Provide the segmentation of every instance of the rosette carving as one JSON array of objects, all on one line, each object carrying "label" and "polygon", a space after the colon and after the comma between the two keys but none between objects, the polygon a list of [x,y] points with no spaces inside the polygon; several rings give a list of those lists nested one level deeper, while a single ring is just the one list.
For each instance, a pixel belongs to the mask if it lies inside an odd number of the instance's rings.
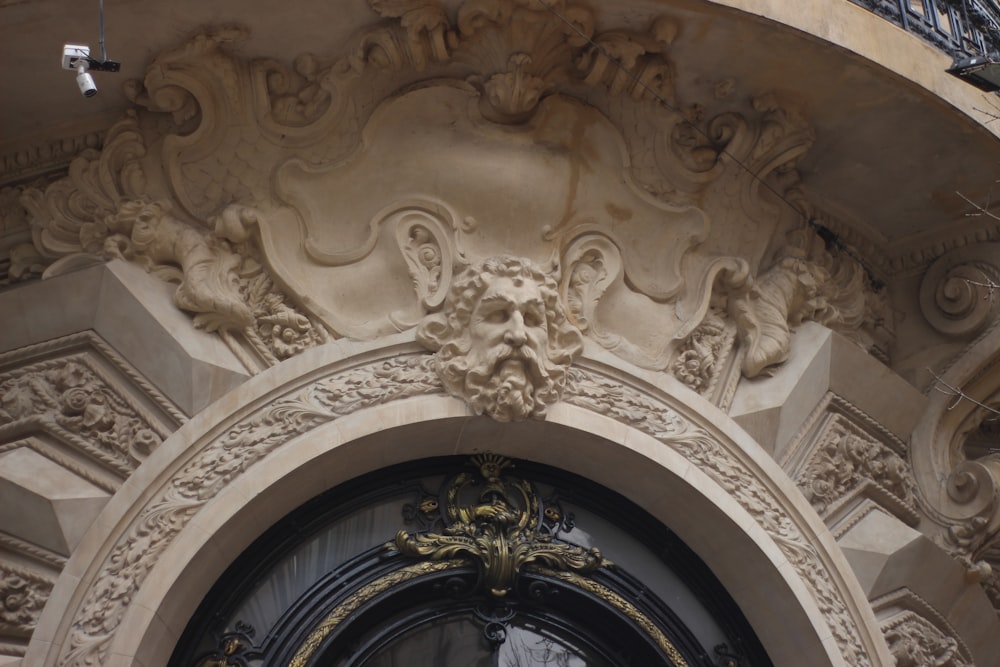
[{"label": "rosette carving", "polygon": [[15,433],[21,429],[41,426],[67,440],[124,479],[160,444],[167,434],[163,427],[152,420],[133,400],[103,377],[83,355],[53,359],[29,365],[12,372],[0,374],[0,432]]}]

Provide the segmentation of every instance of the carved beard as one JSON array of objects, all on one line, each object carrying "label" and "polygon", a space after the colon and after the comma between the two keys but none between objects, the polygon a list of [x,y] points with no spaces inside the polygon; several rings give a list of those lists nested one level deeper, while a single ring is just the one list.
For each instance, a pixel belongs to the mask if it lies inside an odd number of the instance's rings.
[{"label": "carved beard", "polygon": [[527,346],[516,349],[501,344],[485,353],[472,350],[466,354],[443,360],[442,376],[449,391],[466,399],[477,414],[486,413],[498,421],[520,420],[531,416],[540,417],[544,415],[548,403],[553,402],[557,395],[554,381],[544,368],[536,352]]}]

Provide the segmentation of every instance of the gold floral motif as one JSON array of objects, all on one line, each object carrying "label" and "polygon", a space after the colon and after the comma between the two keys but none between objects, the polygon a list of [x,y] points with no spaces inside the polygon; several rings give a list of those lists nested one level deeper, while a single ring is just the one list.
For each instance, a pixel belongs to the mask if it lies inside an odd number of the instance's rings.
[{"label": "gold floral motif", "polygon": [[[486,588],[493,597],[504,598],[511,591],[523,566],[529,563],[539,563],[555,569],[585,573],[592,572],[606,563],[597,548],[588,549],[553,540],[552,536],[539,531],[540,501],[531,484],[523,479],[501,479],[504,470],[511,465],[509,460],[488,454],[473,458],[472,463],[478,467],[482,480],[478,482],[473,474],[461,473],[452,480],[447,491],[445,513],[448,522],[443,534],[398,532],[392,546],[404,555],[435,560],[470,557],[480,563]],[[474,503],[462,504],[462,492],[474,485],[482,488]]]}]

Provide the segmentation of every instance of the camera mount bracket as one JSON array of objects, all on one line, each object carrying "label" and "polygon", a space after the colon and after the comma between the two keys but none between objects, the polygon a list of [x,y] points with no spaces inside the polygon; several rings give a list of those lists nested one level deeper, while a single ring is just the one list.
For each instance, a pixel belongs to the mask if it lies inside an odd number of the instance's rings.
[{"label": "camera mount bracket", "polygon": [[121,66],[120,62],[109,60],[97,60],[90,57],[90,46],[82,45],[66,44],[63,49],[62,62],[62,67],[67,70],[77,70],[80,65],[84,63],[85,69],[91,71],[118,72]]}]

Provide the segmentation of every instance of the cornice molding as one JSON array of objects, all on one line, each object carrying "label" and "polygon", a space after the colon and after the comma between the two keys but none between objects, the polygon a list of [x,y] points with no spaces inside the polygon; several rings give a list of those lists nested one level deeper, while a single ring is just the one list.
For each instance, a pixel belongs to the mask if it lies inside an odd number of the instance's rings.
[{"label": "cornice molding", "polygon": [[73,160],[91,150],[99,150],[103,147],[107,129],[113,124],[109,119],[103,129],[92,129],[64,136],[57,133],[51,137],[44,137],[13,148],[7,147],[6,152],[0,154],[0,188],[7,187],[30,182],[41,177],[56,175],[67,170]]}]

